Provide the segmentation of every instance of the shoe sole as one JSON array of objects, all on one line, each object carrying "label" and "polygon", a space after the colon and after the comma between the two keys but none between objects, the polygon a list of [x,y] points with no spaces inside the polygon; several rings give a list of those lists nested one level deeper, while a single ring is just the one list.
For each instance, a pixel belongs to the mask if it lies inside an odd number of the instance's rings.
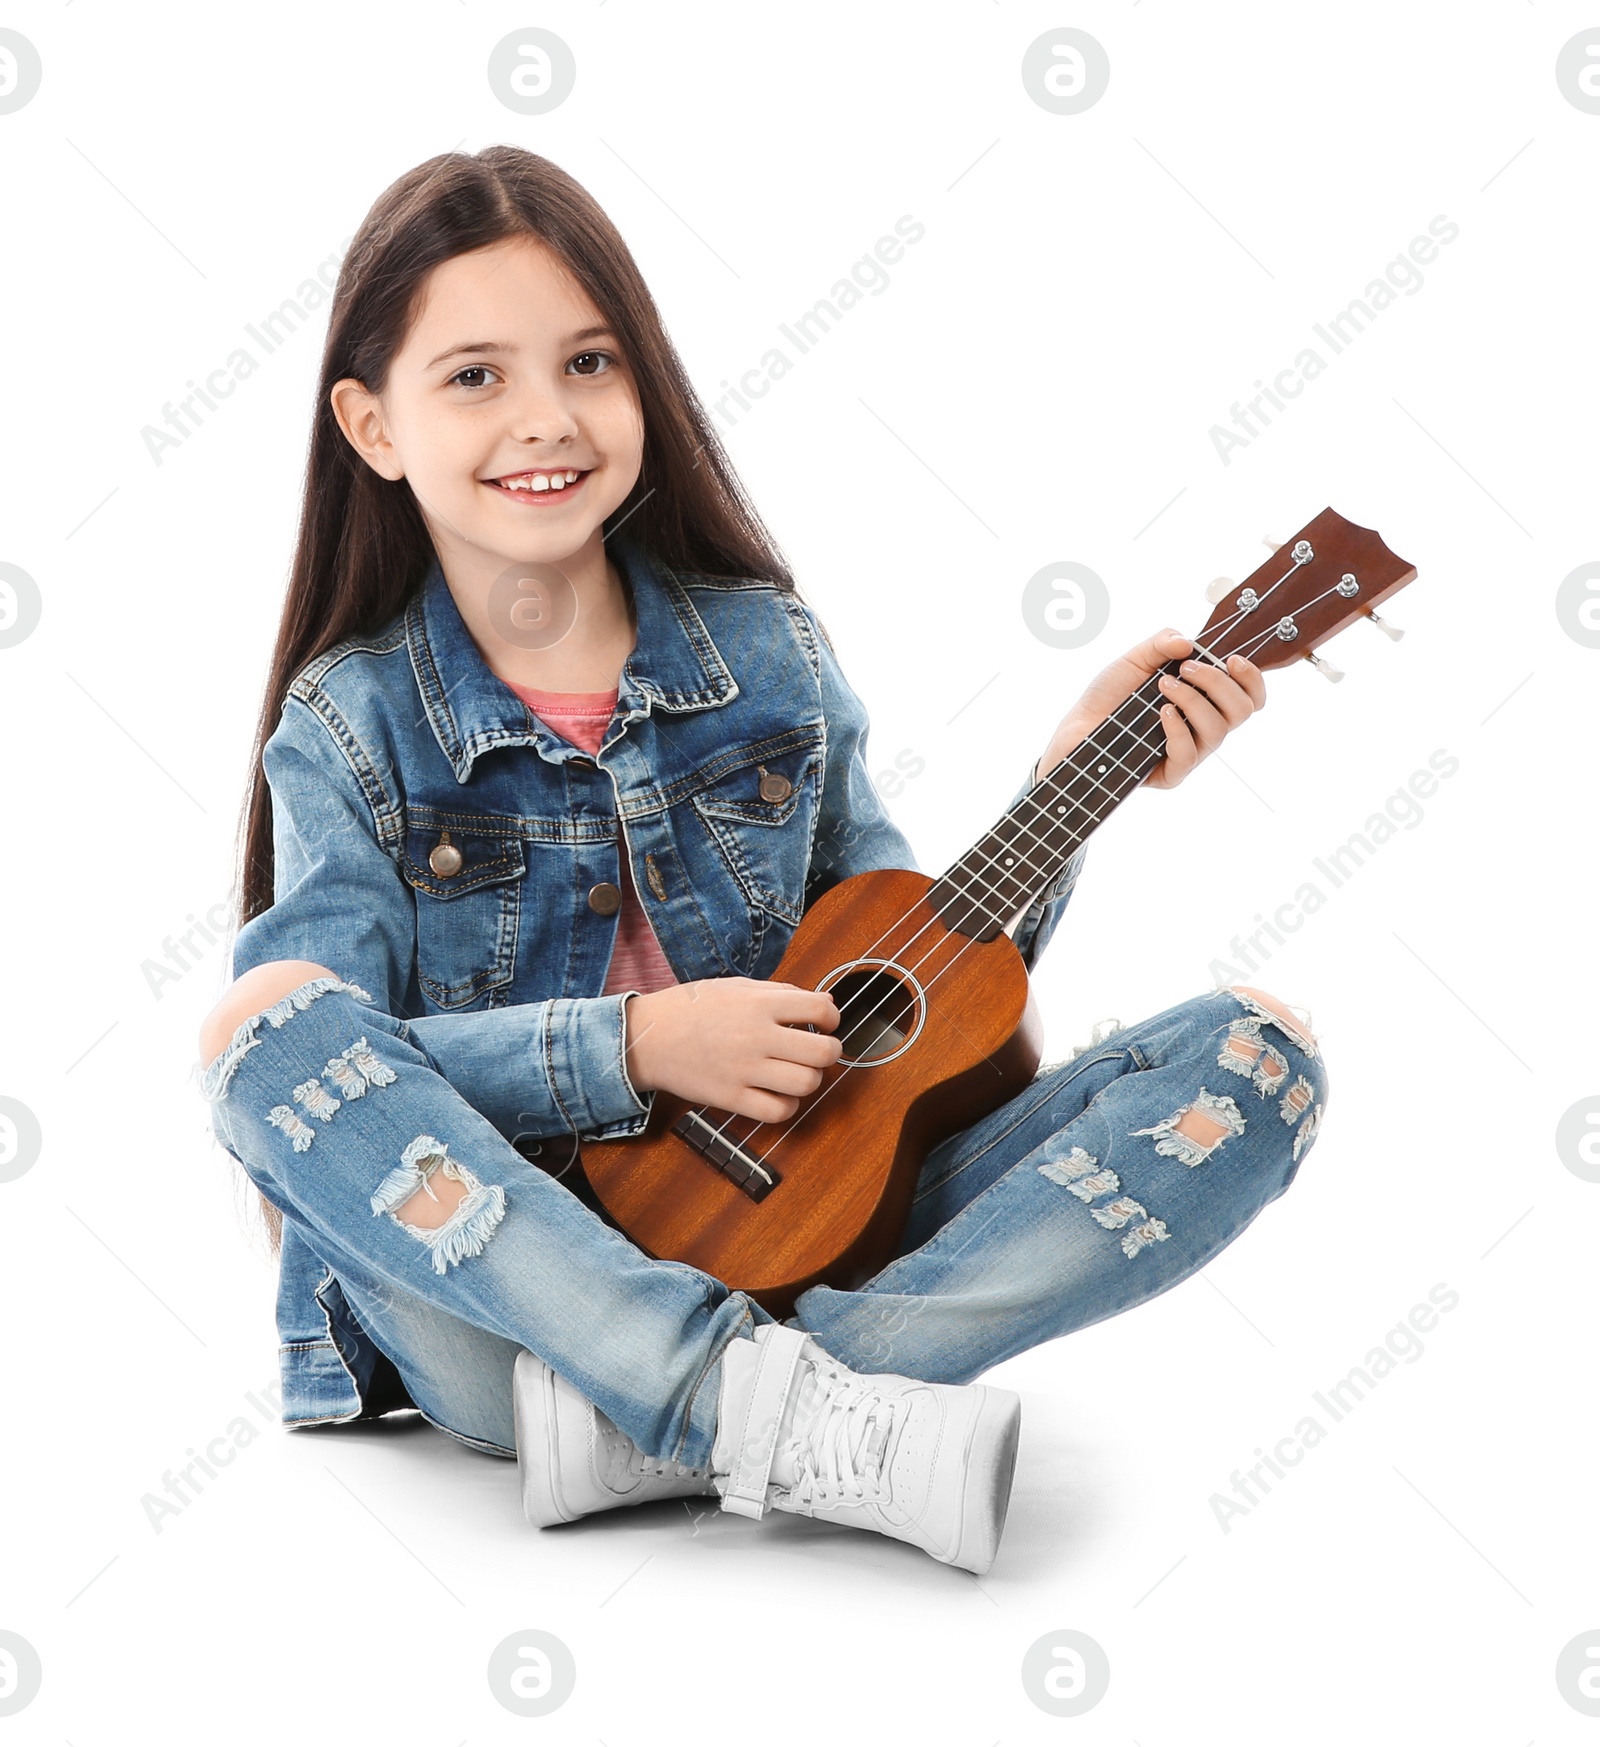
[{"label": "shoe sole", "polygon": [[[519,1357],[514,1368],[513,1414],[522,1484],[521,1490],[524,1513],[530,1523],[542,1528],[576,1520],[561,1509],[551,1482],[557,1466],[557,1410],[554,1372],[530,1356],[527,1360]],[[530,1461],[527,1453],[536,1445],[543,1464]]]},{"label": "shoe sole", "polygon": [[982,1576],[989,1569],[997,1553],[1008,1511],[1020,1438],[1020,1396],[1014,1391],[978,1385],[984,1396],[973,1419],[964,1457],[966,1499],[988,1507],[964,1512],[960,1540],[948,1562]]}]

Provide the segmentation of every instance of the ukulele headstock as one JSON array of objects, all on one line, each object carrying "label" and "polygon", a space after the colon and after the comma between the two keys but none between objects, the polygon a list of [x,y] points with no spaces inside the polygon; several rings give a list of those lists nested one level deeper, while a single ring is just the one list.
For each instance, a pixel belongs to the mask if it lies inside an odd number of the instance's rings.
[{"label": "ukulele headstock", "polygon": [[1219,658],[1240,652],[1262,670],[1287,666],[1291,661],[1310,656],[1315,649],[1415,579],[1416,568],[1394,554],[1375,531],[1358,526],[1327,507],[1287,541],[1239,586],[1228,588],[1197,640]]}]

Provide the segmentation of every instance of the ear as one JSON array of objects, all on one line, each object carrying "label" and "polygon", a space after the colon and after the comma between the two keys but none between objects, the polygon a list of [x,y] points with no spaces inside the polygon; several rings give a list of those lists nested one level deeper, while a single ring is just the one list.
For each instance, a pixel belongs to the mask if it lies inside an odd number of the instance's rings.
[{"label": "ear", "polygon": [[330,391],[330,404],[342,432],[351,445],[374,470],[386,479],[393,481],[404,478],[404,470],[389,438],[381,400],[355,378],[345,378],[334,384]]}]

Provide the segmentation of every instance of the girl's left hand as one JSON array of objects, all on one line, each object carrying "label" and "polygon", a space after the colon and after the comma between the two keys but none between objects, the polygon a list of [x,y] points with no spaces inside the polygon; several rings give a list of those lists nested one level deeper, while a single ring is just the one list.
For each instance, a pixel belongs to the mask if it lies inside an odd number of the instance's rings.
[{"label": "girl's left hand", "polygon": [[[1171,788],[1184,779],[1204,757],[1217,750],[1225,736],[1266,703],[1265,681],[1262,672],[1244,656],[1229,656],[1225,673],[1208,661],[1185,660],[1177,679],[1165,675],[1160,683],[1167,700],[1161,709],[1166,754],[1145,780],[1151,787]],[[1191,654],[1193,641],[1169,629],[1134,647],[1104,670],[1062,720],[1035,771],[1036,776],[1049,771],[1168,662]]]}]

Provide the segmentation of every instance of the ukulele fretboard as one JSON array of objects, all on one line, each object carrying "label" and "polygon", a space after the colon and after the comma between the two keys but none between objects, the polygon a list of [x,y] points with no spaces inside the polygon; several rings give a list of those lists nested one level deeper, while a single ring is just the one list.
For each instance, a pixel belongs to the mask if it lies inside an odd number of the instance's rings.
[{"label": "ukulele fretboard", "polygon": [[[1068,862],[1106,816],[1141,783],[1164,755],[1164,733],[1158,712],[1165,699],[1154,676],[1024,795],[930,888],[927,899],[946,928],[980,941],[995,937],[1058,878]],[[1173,661],[1161,671],[1176,675],[1180,663]]]}]

